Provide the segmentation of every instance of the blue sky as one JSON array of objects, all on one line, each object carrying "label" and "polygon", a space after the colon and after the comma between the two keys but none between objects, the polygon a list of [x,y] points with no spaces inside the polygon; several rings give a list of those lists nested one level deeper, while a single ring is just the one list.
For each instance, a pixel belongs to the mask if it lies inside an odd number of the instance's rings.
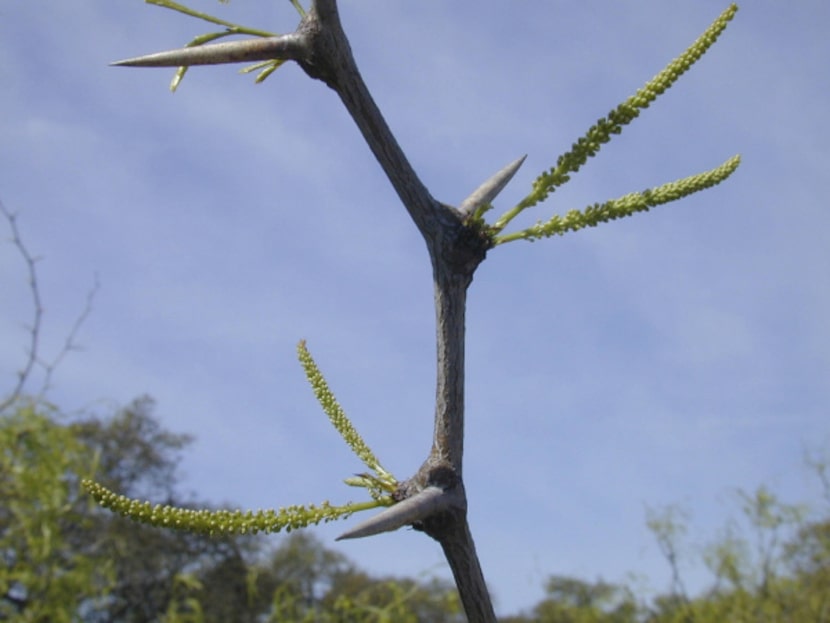
[{"label": "blue sky", "polygon": [[[6,0],[0,6],[0,199],[18,215],[25,241],[39,256],[40,284],[46,307],[43,353],[57,352],[96,274],[102,285],[78,340],[85,349],[64,360],[50,396],[64,408],[106,411],[147,392],[158,401],[157,414],[168,428],[198,436],[182,463],[185,488],[203,499],[254,508],[318,501],[344,502],[360,494],[340,482],[361,468],[319,410],[296,362],[295,345],[303,337],[353,421],[386,466],[401,479],[412,475],[430,450],[434,385],[434,324],[431,277],[425,246],[335,94],[288,64],[260,86],[230,66],[192,69],[175,95],[166,90],[173,71],[107,67],[115,59],[181,46],[209,25],[137,1],[48,3]],[[472,524],[484,570],[501,612],[512,612],[536,602],[550,573],[623,581],[632,572],[650,590],[667,590],[670,574],[645,526],[645,509],[679,502],[692,511],[690,548],[714,536],[736,512],[733,492],[766,483],[789,501],[818,499],[818,488],[802,465],[803,450],[829,447],[830,253],[828,81],[830,7],[819,3],[746,2],[717,45],[674,87],[523,223],[703,171],[740,152],[744,163],[729,181],[709,191],[630,219],[535,244],[517,242],[491,250],[469,291],[465,476]],[[415,168],[436,198],[456,205],[492,172],[525,153],[528,160],[495,206],[505,210],[526,193],[531,181],[590,126],[682,51],[726,7],[726,2],[412,2],[365,0],[341,2],[342,17],[364,77]],[[11,244],[0,245],[0,372],[9,388],[24,357],[30,306],[22,263]],[[336,546],[359,565],[377,573],[447,573],[439,547],[411,530]],[[224,17],[278,32],[292,31],[298,18],[288,2],[205,2],[191,3]],[[346,523],[314,529],[329,546]],[[686,569],[693,584],[706,576],[690,561]]]}]

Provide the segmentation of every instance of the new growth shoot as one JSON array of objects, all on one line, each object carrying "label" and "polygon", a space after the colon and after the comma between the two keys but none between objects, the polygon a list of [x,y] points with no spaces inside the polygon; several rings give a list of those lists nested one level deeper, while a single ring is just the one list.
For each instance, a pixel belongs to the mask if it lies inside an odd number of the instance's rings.
[{"label": "new growth shoot", "polygon": [[[731,4],[706,30],[695,42],[634,94],[601,119],[573,144],[570,150],[559,157],[556,166],[538,176],[533,183],[531,192],[492,224],[484,226],[491,236],[494,245],[522,239],[531,241],[585,228],[647,210],[652,207],[679,199],[722,182],[736,170],[740,162],[740,156],[736,155],[709,171],[691,176],[640,192],[636,192],[579,210],[568,211],[564,217],[558,215],[520,231],[502,234],[506,226],[521,212],[543,201],[575,173],[608,142],[662,94],[666,92],[715,42],[738,10],[737,4]],[[472,216],[480,222],[482,215],[492,206],[484,205]]]},{"label": "new growth shoot", "polygon": [[374,454],[356,430],[334,396],[303,341],[298,344],[298,356],[316,397],[335,428],[354,452],[372,472],[344,479],[347,485],[367,488],[372,500],[335,506],[326,501],[318,505],[293,505],[282,508],[256,511],[194,509],[167,506],[129,498],[119,494],[90,479],[82,480],[83,488],[102,506],[138,522],[156,526],[214,535],[225,534],[269,533],[286,531],[346,518],[356,512],[394,504],[392,495],[399,485],[394,476],[384,469]]}]

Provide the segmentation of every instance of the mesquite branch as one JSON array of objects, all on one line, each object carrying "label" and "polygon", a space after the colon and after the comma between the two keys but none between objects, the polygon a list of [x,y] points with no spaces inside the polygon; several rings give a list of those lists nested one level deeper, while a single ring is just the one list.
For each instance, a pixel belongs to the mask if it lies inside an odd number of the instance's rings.
[{"label": "mesquite branch", "polygon": [[[294,60],[312,78],[321,80],[337,93],[426,242],[433,268],[437,331],[437,378],[434,440],[431,451],[416,475],[402,485],[398,495],[403,500],[412,499],[413,505],[404,506],[404,518],[440,542],[452,570],[469,620],[487,623],[496,620],[466,520],[467,503],[462,480],[464,421],[464,355],[466,290],[492,242],[473,222],[465,223],[465,214],[434,199],[412,168],[363,81],[342,28],[335,0],[315,0],[294,34],[195,47],[115,63],[130,66],[179,66],[259,60]],[[468,211],[493,198],[517,169],[520,161],[488,180],[467,203]],[[400,518],[388,519],[393,507],[374,521],[369,520],[342,538],[368,535],[398,527]]]},{"label": "mesquite branch", "polygon": [[[450,565],[469,621],[490,623],[496,621],[467,522],[467,501],[462,476],[464,429],[464,356],[466,293],[477,267],[492,246],[520,239],[533,240],[593,226],[672,201],[718,184],[732,174],[740,162],[737,155],[713,170],[567,213],[517,232],[503,233],[504,228],[522,211],[542,201],[611,139],[673,84],[714,43],[738,8],[731,4],[689,49],[591,129],[557,160],[557,165],[537,178],[529,195],[489,226],[483,218],[495,198],[525,161],[522,156],[490,177],[456,209],[433,198],[411,166],[381,114],[361,76],[341,24],[335,0],[314,0],[307,14],[292,0],[303,17],[295,33],[279,36],[238,26],[194,12],[195,16],[226,26],[227,30],[198,37],[186,48],[123,61],[115,64],[134,66],[180,66],[171,89],[175,88],[189,65],[260,61],[260,80],[286,61],[294,61],[312,78],[322,81],[337,93],[425,240],[433,270],[436,323],[437,376],[434,439],[429,454],[416,474],[396,487],[390,498],[397,502],[339,537],[358,538],[410,525],[439,541]],[[204,43],[235,34],[249,34],[259,38],[208,46]],[[180,6],[167,0],[151,0],[155,3],[182,10]]]}]

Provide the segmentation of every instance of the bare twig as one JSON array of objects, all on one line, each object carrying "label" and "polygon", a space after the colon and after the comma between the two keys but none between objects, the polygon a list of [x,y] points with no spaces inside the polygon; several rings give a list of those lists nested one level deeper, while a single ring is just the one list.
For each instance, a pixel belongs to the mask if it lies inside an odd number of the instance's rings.
[{"label": "bare twig", "polygon": [[87,292],[83,309],[77,317],[65,339],[62,347],[56,355],[50,362],[42,361],[37,362],[43,367],[45,373],[43,382],[40,390],[37,394],[37,399],[42,399],[51,386],[51,380],[53,372],[60,364],[69,352],[81,350],[80,345],[76,342],[76,338],[82,326],[92,312],[94,299],[100,287],[100,284],[96,274],[93,284]]},{"label": "bare twig", "polygon": [[36,394],[36,399],[42,399],[50,387],[52,374],[68,353],[79,348],[76,339],[81,327],[92,311],[92,304],[99,287],[97,278],[87,294],[84,308],[75,321],[66,338],[62,347],[51,361],[45,361],[39,356],[44,310],[40,293],[36,265],[40,258],[32,255],[23,241],[17,223],[17,214],[10,212],[0,200],[0,211],[9,224],[12,233],[11,240],[23,259],[26,267],[27,281],[33,306],[33,320],[27,328],[29,339],[25,363],[17,373],[17,381],[10,394],[0,402],[0,413],[14,403],[22,396],[25,387],[32,375],[36,365],[44,369],[44,378],[41,388]]},{"label": "bare twig", "polygon": [[38,258],[32,256],[23,242],[17,226],[17,215],[9,211],[0,200],[0,209],[9,224],[12,233],[11,242],[17,249],[24,261],[26,268],[28,285],[33,304],[33,323],[28,327],[29,341],[25,363],[17,373],[17,382],[9,396],[0,403],[0,412],[18,399],[37,362],[43,311],[37,279],[36,264]]}]

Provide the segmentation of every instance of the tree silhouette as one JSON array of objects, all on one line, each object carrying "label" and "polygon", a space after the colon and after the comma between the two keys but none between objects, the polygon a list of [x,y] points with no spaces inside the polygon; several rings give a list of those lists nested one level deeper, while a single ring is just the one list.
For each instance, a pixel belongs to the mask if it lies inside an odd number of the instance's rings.
[{"label": "tree silhouette", "polygon": [[[493,221],[487,218],[495,199],[525,160],[521,157],[497,172],[456,208],[434,199],[411,166],[364,83],[339,18],[336,0],[312,0],[308,11],[292,0],[302,19],[294,33],[279,35],[227,22],[167,0],[147,0],[221,26],[221,30],[198,36],[186,48],[118,62],[120,66],[179,67],[170,88],[177,89],[189,66],[253,61],[262,81],[288,60],[296,62],[310,78],[322,81],[336,93],[358,127],[426,243],[432,265],[437,335],[437,379],[433,443],[419,471],[402,481],[387,473],[344,416],[302,343],[299,357],[326,413],[355,452],[374,473],[348,479],[348,484],[365,487],[373,497],[369,503],[340,506],[293,506],[264,513],[189,511],[126,499],[92,482],[86,486],[103,505],[148,523],[211,532],[275,530],[296,528],[349,515],[355,511],[378,506],[389,506],[339,538],[363,537],[409,525],[439,541],[450,567],[469,621],[496,621],[467,520],[467,499],[463,481],[466,293],[477,268],[495,246],[518,240],[533,240],[559,235],[647,210],[720,183],[739,166],[737,155],[710,171],[552,217],[522,230],[506,231],[513,219],[549,196],[668,88],[708,50],[735,14],[737,6],[731,4],[691,46],[637,92],[593,125],[550,169],[537,177],[526,197]],[[217,39],[240,34],[252,35],[250,40],[214,43]]]}]

